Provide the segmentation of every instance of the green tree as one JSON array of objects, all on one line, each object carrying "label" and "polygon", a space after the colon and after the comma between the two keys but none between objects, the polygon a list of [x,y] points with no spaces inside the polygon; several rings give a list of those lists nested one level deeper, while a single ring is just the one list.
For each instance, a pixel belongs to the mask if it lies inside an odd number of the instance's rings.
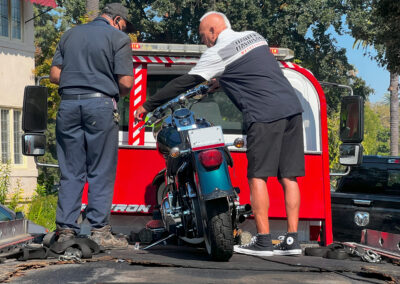
[{"label": "green tree", "polygon": [[61,14],[63,18],[63,22],[65,22],[68,27],[81,23],[80,19],[85,15],[86,11],[86,0],[57,0],[57,2],[58,6],[62,7],[62,9]]},{"label": "green tree", "polygon": [[[390,74],[390,83],[389,87],[390,95],[390,155],[398,155],[399,141],[399,96],[400,50],[400,28],[399,24],[400,18],[400,2],[388,0],[350,0],[345,2],[347,6],[347,22],[351,31],[352,36],[357,39],[359,44],[361,43],[365,49],[367,54],[376,60],[382,66],[386,67]],[[378,53],[374,54],[368,51],[368,46],[373,46]]]},{"label": "green tree", "polygon": [[[177,1],[158,0],[154,1],[133,1],[141,4],[146,13],[146,17],[143,21],[147,33],[141,33],[140,40],[158,42],[199,43],[198,31],[199,19],[206,11],[215,10],[225,13],[230,20],[233,29],[240,31],[249,29],[254,30],[265,36],[271,46],[279,46],[291,48],[295,51],[295,62],[312,71],[318,80],[346,84],[350,83],[347,72],[355,68],[348,63],[344,48],[340,49],[335,46],[335,41],[327,30],[333,26],[337,32],[342,33],[342,18],[345,8],[340,1],[315,0],[266,1],[244,0],[218,1],[211,0],[205,1]],[[340,98],[346,91],[330,88],[326,90],[329,112],[337,110]],[[354,82],[355,93],[361,95],[365,98],[373,91],[358,77]]]},{"label": "green tree", "polygon": [[[304,67],[310,69],[319,80],[347,84],[350,78],[346,73],[354,68],[348,63],[344,48],[340,49],[335,46],[335,41],[328,32],[329,27],[333,26],[337,32],[342,33],[342,16],[345,12],[345,7],[340,2],[324,0],[292,0],[288,1],[280,0],[269,1],[243,0],[220,1],[212,0],[199,1],[187,0],[182,1],[174,0],[138,0],[134,1],[120,1],[129,8],[134,24],[140,32],[139,41],[183,43],[201,43],[198,34],[199,19],[206,12],[210,10],[217,10],[225,13],[231,21],[233,29],[241,31],[248,29],[256,30],[267,38],[271,46],[284,46],[293,49],[296,55],[295,62],[299,62]],[[62,1],[58,0],[58,4],[63,6],[62,21],[64,27],[80,23],[85,13],[86,0],[80,0]],[[327,93],[327,100],[331,111],[337,110],[339,99],[346,91],[329,89]],[[358,78],[353,81],[357,84],[355,93],[366,97],[371,93],[371,89],[365,86],[365,82]],[[101,9],[106,3],[113,2],[109,0],[102,0],[99,5]]]},{"label": "green tree", "polygon": [[[35,20],[34,24],[35,28],[35,67],[35,74],[37,79],[49,75],[53,56],[55,52],[56,46],[60,38],[62,32],[68,27],[66,20],[62,17],[63,13],[63,8],[57,8],[57,13],[45,13],[45,8],[35,5],[34,10]],[[40,83],[48,88],[49,92],[48,103],[48,130],[46,131],[47,141],[45,156],[39,158],[39,162],[49,163],[53,164],[57,162],[55,147],[55,133],[54,133],[56,113],[59,105],[60,98],[58,94],[58,86],[50,83],[48,79],[44,79]],[[39,167],[38,183],[44,186],[48,192],[52,192],[54,186],[59,180],[59,170],[54,168]]]},{"label": "green tree", "polygon": [[[383,102],[381,102],[375,103],[370,105],[373,110],[379,117],[384,130],[381,136],[382,141],[385,141],[385,145],[386,145],[384,149],[380,150],[381,154],[379,155],[390,155],[390,142],[389,144],[390,138],[390,94],[386,94]],[[400,143],[399,146],[400,148]]]},{"label": "green tree", "polygon": [[389,155],[389,141],[388,137],[389,133],[389,128],[384,126],[381,119],[380,115],[374,110],[372,105],[367,102],[364,108],[364,139],[363,144],[364,150],[364,154],[369,155]]},{"label": "green tree", "polygon": [[329,150],[330,168],[335,170],[335,171],[340,167],[339,160],[339,146],[341,143],[339,137],[339,129],[340,123],[339,116],[339,112],[332,112],[330,116],[328,118],[328,140]]}]

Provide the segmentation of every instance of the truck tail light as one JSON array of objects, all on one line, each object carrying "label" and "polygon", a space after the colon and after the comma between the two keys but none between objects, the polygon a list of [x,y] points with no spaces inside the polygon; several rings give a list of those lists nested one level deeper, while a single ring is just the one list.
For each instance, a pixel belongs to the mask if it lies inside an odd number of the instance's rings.
[{"label": "truck tail light", "polygon": [[212,150],[207,150],[199,153],[199,159],[202,165],[208,170],[214,170],[218,168],[222,163],[223,159],[222,153],[219,150],[215,149],[210,149]]},{"label": "truck tail light", "polygon": [[132,43],[131,46],[132,49],[140,49],[141,47],[142,46],[138,43]]},{"label": "truck tail light", "polygon": [[388,163],[395,164],[400,164],[400,159],[388,159]]}]

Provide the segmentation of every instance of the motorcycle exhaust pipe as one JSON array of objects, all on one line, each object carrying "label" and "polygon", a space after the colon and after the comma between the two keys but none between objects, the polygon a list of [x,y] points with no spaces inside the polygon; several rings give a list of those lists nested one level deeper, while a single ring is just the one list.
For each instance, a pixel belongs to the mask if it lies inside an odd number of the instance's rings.
[{"label": "motorcycle exhaust pipe", "polygon": [[239,215],[251,212],[252,208],[251,210],[251,205],[249,204],[244,204],[246,205],[242,205],[236,206],[237,215]]},{"label": "motorcycle exhaust pipe", "polygon": [[240,223],[243,223],[246,219],[247,218],[252,215],[252,209],[250,204],[244,204],[246,205],[242,205],[236,206],[236,212],[237,212],[236,216],[236,221]]},{"label": "motorcycle exhaust pipe", "polygon": [[249,217],[253,214],[251,213],[247,214],[242,214],[237,217],[237,222],[242,223]]}]

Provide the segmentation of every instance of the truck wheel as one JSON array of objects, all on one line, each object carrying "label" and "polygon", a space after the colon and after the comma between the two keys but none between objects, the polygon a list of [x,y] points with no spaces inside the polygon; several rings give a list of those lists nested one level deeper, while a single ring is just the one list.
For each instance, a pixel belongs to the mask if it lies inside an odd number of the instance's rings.
[{"label": "truck wheel", "polygon": [[205,237],[205,242],[207,251],[213,260],[220,261],[228,261],[231,257],[233,253],[233,245],[234,241],[233,236],[232,222],[230,214],[229,207],[226,201],[221,202],[221,199],[217,200],[208,201],[206,204],[208,222],[207,223],[207,234]]}]

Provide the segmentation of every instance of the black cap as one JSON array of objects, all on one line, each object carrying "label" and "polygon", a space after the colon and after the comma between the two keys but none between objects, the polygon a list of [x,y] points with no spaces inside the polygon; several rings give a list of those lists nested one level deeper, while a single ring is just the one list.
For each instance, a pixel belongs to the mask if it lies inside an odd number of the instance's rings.
[{"label": "black cap", "polygon": [[128,9],[125,7],[120,3],[109,3],[107,4],[106,4],[102,12],[105,13],[109,14],[114,17],[117,16],[119,16],[124,19],[127,23],[126,32],[133,32],[133,26],[131,22],[131,17],[130,17]]}]

